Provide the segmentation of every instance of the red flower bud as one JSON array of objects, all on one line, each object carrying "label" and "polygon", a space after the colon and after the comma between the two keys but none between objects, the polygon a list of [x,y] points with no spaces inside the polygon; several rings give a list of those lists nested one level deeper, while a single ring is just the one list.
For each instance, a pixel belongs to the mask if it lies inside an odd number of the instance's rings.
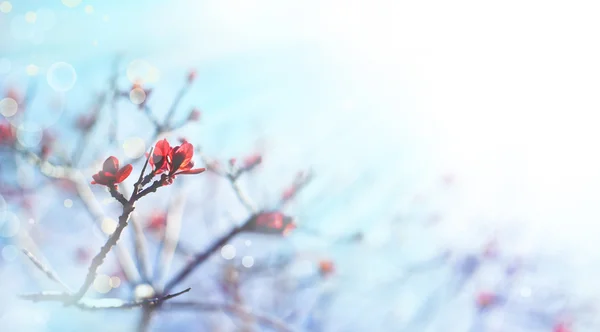
[{"label": "red flower bud", "polygon": [[196,79],[197,75],[197,71],[195,70],[190,70],[187,77],[187,82],[190,83],[191,83]]},{"label": "red flower bud", "polygon": [[319,271],[322,277],[327,277],[329,276],[335,272],[335,266],[332,260],[321,260],[319,263]]},{"label": "red flower bud", "polygon": [[195,108],[189,113],[188,117],[188,121],[195,121],[193,122],[199,121],[201,114],[200,110],[199,110]]}]

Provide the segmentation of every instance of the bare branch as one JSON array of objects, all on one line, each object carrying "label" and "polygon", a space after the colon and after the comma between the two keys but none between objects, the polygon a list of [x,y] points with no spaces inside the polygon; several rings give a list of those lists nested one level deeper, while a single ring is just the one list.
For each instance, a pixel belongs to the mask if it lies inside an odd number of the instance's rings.
[{"label": "bare branch", "polygon": [[25,249],[22,249],[22,251],[31,261],[36,267],[44,273],[45,273],[48,278],[53,281],[60,285],[63,289],[65,291],[69,293],[71,292],[70,288],[63,282],[58,277],[50,268],[46,266],[37,259],[32,253]]},{"label": "bare branch", "polygon": [[188,276],[192,272],[205,261],[214,253],[227,243],[238,234],[246,230],[249,224],[253,220],[254,216],[252,216],[241,226],[235,227],[229,232],[223,236],[207,249],[203,252],[199,253],[195,255],[191,262],[190,262],[166,284],[165,288],[165,292],[169,292],[172,288],[176,286]]},{"label": "bare branch", "polygon": [[73,297],[73,301],[77,301],[83,297],[96,278],[97,270],[102,264],[109,251],[115,246],[120,237],[122,232],[128,224],[129,217],[134,208],[133,204],[130,203],[123,206],[123,213],[119,218],[119,222],[117,228],[110,236],[105,244],[97,255],[93,259],[88,271],[85,281],[78,291]]},{"label": "bare branch", "polygon": [[126,309],[130,309],[140,307],[147,308],[159,306],[164,302],[168,300],[189,292],[192,288],[188,288],[176,293],[170,294],[155,298],[138,301],[126,302],[119,299],[106,299],[94,300],[86,299],[79,302],[73,302],[73,295],[57,292],[45,292],[30,294],[25,294],[19,296],[23,299],[38,302],[62,302],[66,305],[72,305],[84,310],[103,310]]},{"label": "bare branch", "polygon": [[168,272],[173,258],[178,246],[185,202],[186,193],[183,191],[173,198],[169,207],[167,216],[167,220],[162,241],[161,248],[157,255],[157,261],[155,268],[154,278],[157,284],[161,284]]},{"label": "bare branch", "polygon": [[165,309],[185,309],[203,311],[223,311],[235,314],[239,316],[251,316],[260,324],[278,331],[287,332],[292,332],[293,330],[282,322],[275,318],[269,317],[263,314],[256,313],[251,310],[235,304],[200,302],[169,302],[162,307]]}]

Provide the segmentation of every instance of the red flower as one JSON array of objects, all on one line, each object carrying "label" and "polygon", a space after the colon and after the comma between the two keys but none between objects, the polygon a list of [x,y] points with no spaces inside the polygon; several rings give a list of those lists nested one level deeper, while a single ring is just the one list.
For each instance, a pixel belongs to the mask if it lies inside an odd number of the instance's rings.
[{"label": "red flower", "polygon": [[189,113],[188,117],[188,121],[199,121],[201,114],[200,110],[199,110],[195,108]]},{"label": "red flower", "polygon": [[552,331],[555,332],[572,332],[573,330],[569,328],[568,324],[562,322],[555,325]]},{"label": "red flower", "polygon": [[129,164],[119,169],[119,162],[117,158],[112,156],[105,160],[102,170],[93,176],[92,184],[97,184],[116,187],[116,184],[123,182],[130,174],[132,170],[132,166],[133,165]]},{"label": "red flower", "polygon": [[243,163],[243,168],[248,171],[259,165],[262,161],[262,157],[260,154],[256,153],[251,155],[244,158]]},{"label": "red flower", "polygon": [[146,228],[152,231],[161,231],[165,228],[167,219],[167,214],[163,212],[155,212],[151,215],[149,223],[146,226]]},{"label": "red flower", "polygon": [[15,135],[15,131],[10,123],[6,122],[4,123],[0,123],[0,145],[4,144],[9,145],[13,144],[15,141],[16,136]]},{"label": "red flower", "polygon": [[169,169],[168,159],[172,149],[170,145],[166,139],[157,142],[151,156],[149,160],[150,165],[152,166],[155,174],[159,174],[168,171]]},{"label": "red flower", "polygon": [[498,298],[497,298],[496,294],[488,292],[481,292],[477,295],[476,302],[477,306],[482,309],[483,309],[487,308],[496,303]]},{"label": "red flower", "polygon": [[262,233],[288,235],[292,230],[296,228],[293,218],[286,216],[282,213],[278,211],[274,211],[270,212],[265,212],[261,213],[254,217],[254,218],[250,224],[249,228],[254,231]]},{"label": "red flower", "polygon": [[197,174],[205,171],[205,168],[193,168],[194,164],[192,160],[194,150],[193,145],[186,141],[184,141],[180,146],[171,147],[167,140],[164,139],[156,143],[152,156],[149,160],[154,170],[155,174],[159,174],[164,172],[168,173],[169,179],[170,181],[180,174]]},{"label": "red flower", "polygon": [[196,79],[197,75],[197,71],[195,70],[190,70],[187,77],[187,82],[190,83],[191,83]]},{"label": "red flower", "polygon": [[319,263],[319,271],[321,275],[321,276],[326,277],[334,273],[335,271],[335,266],[332,260],[321,260]]}]

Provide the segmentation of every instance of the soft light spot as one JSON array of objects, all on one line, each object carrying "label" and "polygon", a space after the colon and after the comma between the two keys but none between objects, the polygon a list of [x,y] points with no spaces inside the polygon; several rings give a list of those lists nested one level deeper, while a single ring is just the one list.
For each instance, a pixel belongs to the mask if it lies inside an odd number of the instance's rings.
[{"label": "soft light spot", "polygon": [[92,14],[94,11],[94,7],[91,5],[86,5],[84,9],[85,13],[90,14]]},{"label": "soft light spot", "polygon": [[242,265],[247,268],[251,268],[254,264],[254,258],[251,256],[244,256],[242,259]]},{"label": "soft light spot", "polygon": [[18,218],[15,214],[11,212],[7,212],[4,218],[0,220],[0,236],[5,238],[9,238],[15,236],[19,231],[20,226],[20,222]]},{"label": "soft light spot", "polygon": [[12,8],[12,4],[8,1],[2,1],[4,2],[0,3],[0,12],[4,13],[8,13],[11,12]]},{"label": "soft light spot", "polygon": [[140,284],[135,287],[134,292],[134,296],[136,300],[140,300],[152,298],[155,296],[155,292],[152,286],[151,286],[147,284]]},{"label": "soft light spot", "polygon": [[247,247],[251,246],[252,243],[251,240],[245,240],[245,242],[244,242],[246,246],[249,246]]},{"label": "soft light spot", "polygon": [[29,64],[31,65],[26,66],[26,74],[30,76],[34,76],[38,74],[39,72],[39,67],[34,64]]},{"label": "soft light spot", "polygon": [[57,62],[52,65],[48,70],[46,76],[47,82],[51,88],[58,92],[64,92],[68,91],[73,88],[75,84],[77,79],[77,75],[75,70],[72,65],[65,62]]},{"label": "soft light spot", "polygon": [[7,245],[3,247],[2,252],[2,256],[5,261],[10,261],[8,262],[15,260],[18,254],[18,250],[16,246],[12,245]]},{"label": "soft light spot", "polygon": [[145,100],[146,98],[146,94],[144,90],[140,88],[135,88],[130,91],[130,95],[129,95],[131,102],[137,105],[138,105],[142,104]]},{"label": "soft light spot", "polygon": [[5,117],[11,117],[17,113],[18,109],[18,103],[13,99],[9,97],[8,97],[1,100],[0,101],[0,114],[1,114]]},{"label": "soft light spot", "polygon": [[16,134],[18,140],[23,146],[30,147],[34,147],[38,145],[41,141],[42,137],[42,133],[41,128],[35,124],[31,123],[25,123],[25,124],[18,126]]},{"label": "soft light spot", "polygon": [[233,259],[236,255],[236,250],[234,246],[229,244],[226,245],[221,248],[221,254],[224,259],[229,260]]},{"label": "soft light spot", "polygon": [[116,276],[112,276],[114,277],[111,277],[109,283],[110,281],[110,286],[113,288],[118,288],[120,286],[121,282],[120,278]]},{"label": "soft light spot", "polygon": [[101,224],[101,228],[104,233],[108,235],[111,235],[116,230],[117,226],[117,222],[114,220],[110,218],[104,218]]},{"label": "soft light spot", "polygon": [[92,40],[92,45],[96,47],[98,46],[98,42],[99,41],[95,40],[93,42]]},{"label": "soft light spot", "polygon": [[71,208],[73,205],[73,201],[70,199],[65,199],[64,202],[64,206],[67,208]]},{"label": "soft light spot", "polygon": [[132,137],[124,140],[123,146],[124,154],[129,158],[135,159],[143,156],[146,148],[144,140],[138,137]]},{"label": "soft light spot", "polygon": [[104,22],[108,22],[110,19],[108,15],[104,15],[102,18],[102,19]]},{"label": "soft light spot", "polygon": [[108,292],[112,289],[110,282],[111,278],[107,275],[103,274],[98,274],[100,275],[97,275],[94,281],[93,286],[94,290],[98,292],[99,293],[104,294]]},{"label": "soft light spot", "polygon": [[156,68],[147,61],[142,59],[136,59],[129,63],[127,67],[126,73],[127,77],[131,83],[154,83],[158,81],[160,75],[158,69]]},{"label": "soft light spot", "polygon": [[28,23],[32,24],[36,22],[37,18],[37,14],[34,12],[30,12],[32,11],[25,13],[25,19]]},{"label": "soft light spot", "polygon": [[82,1],[83,0],[62,0],[62,3],[66,6],[70,8],[73,8],[79,5]]},{"label": "soft light spot", "polygon": [[527,287],[523,287],[522,289],[521,287],[520,294],[521,296],[526,298],[531,296],[532,290],[531,292],[531,288]]},{"label": "soft light spot", "polygon": [[106,197],[108,198],[103,199],[102,203],[105,205],[106,205],[116,202],[116,200],[115,199],[111,197]]},{"label": "soft light spot", "polygon": [[36,221],[32,218],[31,218],[29,219],[28,220],[29,224],[34,224],[35,222]]}]

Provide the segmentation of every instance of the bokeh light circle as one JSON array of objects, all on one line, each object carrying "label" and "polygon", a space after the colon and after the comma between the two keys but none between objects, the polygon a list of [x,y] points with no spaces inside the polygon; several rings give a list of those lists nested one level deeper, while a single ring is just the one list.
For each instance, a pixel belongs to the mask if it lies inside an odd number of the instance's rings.
[{"label": "bokeh light circle", "polygon": [[233,259],[236,255],[236,249],[233,245],[229,244],[227,244],[221,248],[221,255],[224,259],[229,260]]},{"label": "bokeh light circle", "polygon": [[123,147],[124,153],[128,158],[135,159],[143,156],[146,149],[145,142],[142,138],[136,137],[132,137],[124,140]]},{"label": "bokeh light circle", "polygon": [[146,98],[146,94],[144,90],[140,88],[135,88],[131,90],[129,95],[131,102],[137,105],[138,105],[142,104],[145,100]]},{"label": "bokeh light circle", "polygon": [[41,142],[42,138],[42,132],[41,128],[37,125],[32,123],[25,123],[18,126],[16,134],[18,142],[26,147],[36,147]]},{"label": "bokeh light circle", "polygon": [[16,246],[12,245],[7,245],[2,248],[2,258],[6,261],[11,262],[9,261],[14,261],[17,257],[19,251]]},{"label": "bokeh light circle", "polygon": [[17,216],[13,212],[8,212],[0,221],[0,236],[6,238],[10,238],[18,234],[20,227],[20,222]]},{"label": "bokeh light circle", "polygon": [[75,70],[72,65],[65,62],[58,62],[49,67],[47,74],[47,82],[51,88],[58,92],[66,92],[72,89],[75,84],[77,79],[77,75]]},{"label": "bokeh light circle", "polygon": [[7,118],[13,116],[17,113],[18,109],[18,103],[13,99],[9,97],[1,99],[0,102],[0,114]]},{"label": "bokeh light circle", "polygon": [[63,5],[68,6],[66,7],[72,8],[76,7],[83,1],[81,0],[62,0]]},{"label": "bokeh light circle", "polygon": [[154,83],[158,81],[160,77],[160,73],[159,70],[147,61],[142,59],[136,59],[131,62],[127,67],[126,73],[127,77],[131,83],[135,84],[140,83]]}]

